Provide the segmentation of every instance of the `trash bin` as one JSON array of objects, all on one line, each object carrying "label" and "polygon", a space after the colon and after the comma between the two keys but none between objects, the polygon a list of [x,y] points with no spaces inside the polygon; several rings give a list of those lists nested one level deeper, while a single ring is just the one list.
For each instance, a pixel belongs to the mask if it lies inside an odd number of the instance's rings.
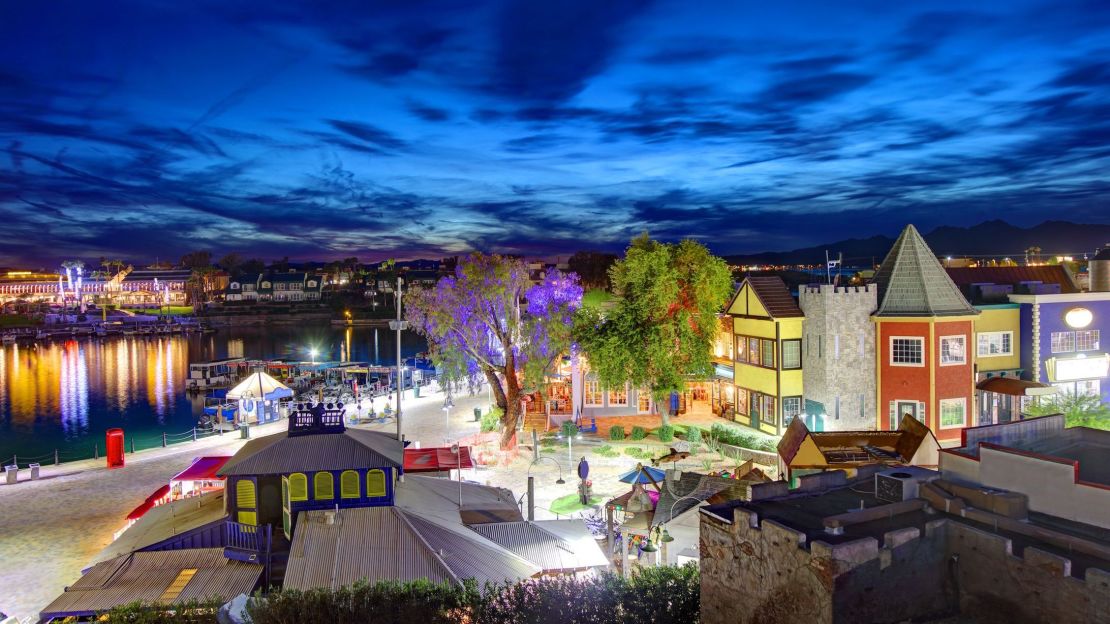
[{"label": "trash bin", "polygon": [[29,467],[31,475],[31,480],[38,480],[40,476],[40,463],[30,463]]},{"label": "trash bin", "polygon": [[418,385],[414,385],[413,390],[414,394],[414,398],[419,398],[420,396],[420,386]]},{"label": "trash bin", "polygon": [[240,423],[239,427],[241,435],[241,439],[250,439],[250,423]]},{"label": "trash bin", "polygon": [[473,410],[474,418],[474,422],[479,422],[481,419],[482,415],[482,411],[480,407],[475,407]]},{"label": "trash bin", "polygon": [[9,485],[15,485],[18,481],[18,465],[10,465],[4,467],[6,475],[6,483]]}]

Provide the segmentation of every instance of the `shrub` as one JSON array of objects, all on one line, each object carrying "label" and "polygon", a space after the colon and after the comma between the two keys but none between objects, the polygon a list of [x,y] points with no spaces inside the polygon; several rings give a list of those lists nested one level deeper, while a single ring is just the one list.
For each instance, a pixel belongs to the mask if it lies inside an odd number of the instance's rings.
[{"label": "shrub", "polygon": [[626,447],[623,452],[630,457],[639,458],[643,457],[644,453],[643,448],[634,446],[632,447]]},{"label": "shrub", "polygon": [[107,612],[99,614],[106,622],[125,624],[155,624],[168,622],[178,624],[216,624],[217,620],[216,612],[224,601],[214,599],[205,601],[193,600],[180,604],[169,606],[162,606],[142,603],[138,601],[116,607]]},{"label": "shrub", "polygon": [[702,440],[702,436],[701,431],[698,427],[694,426],[690,426],[687,430],[686,435],[686,440],[692,445],[700,444]]},{"label": "shrub", "polygon": [[610,458],[619,456],[619,452],[610,445],[604,445],[595,449],[595,453],[600,456]]},{"label": "shrub", "polygon": [[643,427],[639,426],[634,426],[631,431],[630,438],[632,440],[641,440],[645,439],[647,435],[647,431]]},{"label": "shrub", "polygon": [[658,437],[661,442],[669,442],[673,441],[675,433],[674,428],[670,425],[664,425],[659,428],[658,433]]},{"label": "shrub", "polygon": [[500,407],[494,407],[481,416],[481,432],[494,432],[500,430],[501,423],[501,419],[503,412]]},{"label": "shrub", "polygon": [[562,423],[560,430],[563,436],[568,437],[572,437],[576,436],[579,432],[577,425],[571,420],[567,420]]},{"label": "shrub", "polygon": [[609,439],[613,441],[620,441],[625,439],[625,434],[623,425],[613,425],[609,431]]}]

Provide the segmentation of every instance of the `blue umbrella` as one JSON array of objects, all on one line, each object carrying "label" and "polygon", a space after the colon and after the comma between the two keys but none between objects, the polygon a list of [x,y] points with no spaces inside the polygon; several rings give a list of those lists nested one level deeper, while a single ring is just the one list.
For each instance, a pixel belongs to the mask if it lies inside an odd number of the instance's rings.
[{"label": "blue umbrella", "polygon": [[635,469],[621,476],[619,480],[626,483],[635,483],[644,484],[651,483],[652,479],[657,483],[661,483],[665,477],[665,472],[656,468],[642,465],[639,469]]}]

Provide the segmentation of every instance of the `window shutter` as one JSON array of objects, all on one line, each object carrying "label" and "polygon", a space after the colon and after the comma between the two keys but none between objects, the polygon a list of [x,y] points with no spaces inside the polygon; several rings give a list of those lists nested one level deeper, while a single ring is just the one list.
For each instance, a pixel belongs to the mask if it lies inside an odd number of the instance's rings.
[{"label": "window shutter", "polygon": [[360,481],[358,473],[353,470],[346,470],[341,475],[341,497],[345,499],[360,497]]},{"label": "window shutter", "polygon": [[370,470],[367,474],[367,497],[386,496],[386,482],[385,473],[381,470]]},{"label": "window shutter", "polygon": [[919,421],[923,423],[927,423],[926,412],[926,404],[923,402],[918,402],[918,417]]},{"label": "window shutter", "polygon": [[294,473],[289,476],[289,501],[304,501],[308,500],[308,493],[307,478],[305,474],[301,473]]},{"label": "window shutter", "polygon": [[334,476],[329,472],[317,472],[314,476],[314,500],[329,500],[334,498]]},{"label": "window shutter", "polygon": [[253,481],[246,479],[239,479],[236,484],[236,507],[240,509],[252,509],[256,508],[255,488]]}]

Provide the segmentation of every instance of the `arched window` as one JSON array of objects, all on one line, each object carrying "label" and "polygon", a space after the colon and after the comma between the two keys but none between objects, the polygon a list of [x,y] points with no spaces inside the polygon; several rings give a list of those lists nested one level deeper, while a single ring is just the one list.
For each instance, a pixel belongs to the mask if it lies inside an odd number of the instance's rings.
[{"label": "arched window", "polygon": [[341,498],[348,499],[360,497],[360,483],[359,474],[353,470],[347,470],[341,473],[340,481],[341,489]]},{"label": "arched window", "polygon": [[367,497],[377,497],[386,495],[386,478],[385,473],[381,470],[370,470],[367,474]]},{"label": "arched window", "polygon": [[291,502],[308,500],[308,487],[306,474],[301,473],[293,473],[288,477],[289,485],[289,499]]},{"label": "arched window", "polygon": [[317,472],[314,476],[314,500],[329,500],[334,499],[334,476],[329,472]]},{"label": "arched window", "polygon": [[236,483],[236,497],[237,521],[243,524],[257,525],[257,514],[255,510],[257,505],[256,494],[256,490],[254,482],[248,479],[239,479]]}]

